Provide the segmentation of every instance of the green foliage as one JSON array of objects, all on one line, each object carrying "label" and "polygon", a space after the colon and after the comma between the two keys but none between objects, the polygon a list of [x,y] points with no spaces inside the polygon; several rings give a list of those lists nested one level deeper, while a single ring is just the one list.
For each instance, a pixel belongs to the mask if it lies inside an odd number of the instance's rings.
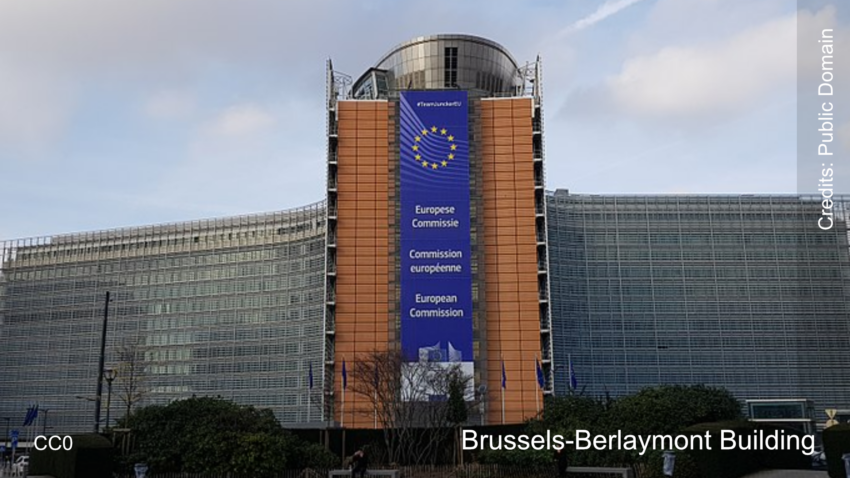
[{"label": "green foliage", "polygon": [[[695,386],[662,386],[643,389],[638,393],[615,400],[576,396],[570,396],[547,399],[542,420],[529,423],[529,433],[545,433],[548,429],[554,434],[560,434],[572,440],[576,430],[587,430],[596,435],[612,435],[620,431],[624,434],[644,435],[657,434],[674,434],[686,427],[699,423],[724,420],[741,419],[740,403],[726,390],[699,385]],[[637,468],[647,468],[650,460],[659,460],[661,456],[640,456],[637,452],[614,450],[603,451],[591,450],[569,450],[569,461],[572,466],[633,466]]]},{"label": "green foliage", "polygon": [[606,418],[607,430],[621,429],[625,433],[639,434],[643,435],[676,433],[683,428],[700,423],[715,422],[741,419],[741,404],[725,389],[707,387],[703,385],[689,386],[676,385],[646,388],[635,394],[624,397],[614,402]]},{"label": "green foliage", "polygon": [[686,428],[682,433],[703,436],[709,431],[711,438],[709,444],[712,449],[693,450],[676,454],[690,457],[700,472],[700,476],[707,478],[737,478],[759,470],[771,468],[778,469],[810,469],[812,459],[798,450],[721,450],[721,430],[730,430],[741,436],[752,436],[756,430],[762,430],[765,435],[781,432],[786,435],[804,436],[801,432],[769,424],[741,421],[728,421],[701,424]]},{"label": "green foliage", "polygon": [[[283,430],[270,410],[261,410],[236,404],[219,398],[193,398],[177,401],[165,406],[150,406],[136,410],[122,426],[131,428],[137,444],[137,454],[132,457],[133,462],[145,461],[153,472],[223,473],[234,472],[260,477],[269,476],[291,467],[311,467],[311,456],[302,450],[306,445],[289,433]],[[327,454],[316,454],[319,460],[327,460]]]},{"label": "green foliage", "polygon": [[521,468],[527,470],[531,469],[550,468],[554,467],[553,460],[553,455],[551,451],[543,450],[535,450],[500,450],[496,451],[492,450],[485,450],[479,456],[479,460],[484,464],[495,464],[508,467]]},{"label": "green foliage", "polygon": [[468,413],[467,406],[464,395],[464,382],[462,378],[459,374],[455,373],[449,378],[448,391],[448,407],[446,419],[448,423],[456,426],[466,422],[468,418]]},{"label": "green foliage", "polygon": [[32,449],[29,475],[50,475],[56,478],[110,478],[112,474],[112,459],[113,455],[112,444],[105,438],[99,435],[78,435],[72,436],[73,444],[72,449],[67,451],[63,450],[58,451],[44,450],[40,451]]},{"label": "green foliage", "polygon": [[845,478],[844,465],[841,457],[845,454],[850,452],[850,424],[839,424],[825,429],[822,436],[823,438],[824,449],[827,459],[829,476],[833,478]]},{"label": "green foliage", "polygon": [[339,457],[335,454],[329,451],[323,446],[316,443],[306,443],[302,442],[299,446],[293,450],[291,462],[289,466],[290,469],[304,469],[308,468],[319,469],[329,469],[337,467],[340,461]]}]

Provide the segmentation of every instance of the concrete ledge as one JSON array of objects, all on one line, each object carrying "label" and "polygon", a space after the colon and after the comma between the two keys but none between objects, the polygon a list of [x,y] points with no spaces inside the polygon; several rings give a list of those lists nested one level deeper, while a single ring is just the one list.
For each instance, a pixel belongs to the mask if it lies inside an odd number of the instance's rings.
[{"label": "concrete ledge", "polygon": [[[370,477],[380,477],[399,478],[399,470],[375,470],[367,469],[365,476]],[[332,470],[328,472],[328,478],[338,477],[342,477],[349,478],[353,475],[351,470]],[[359,477],[359,473],[356,475]]]}]

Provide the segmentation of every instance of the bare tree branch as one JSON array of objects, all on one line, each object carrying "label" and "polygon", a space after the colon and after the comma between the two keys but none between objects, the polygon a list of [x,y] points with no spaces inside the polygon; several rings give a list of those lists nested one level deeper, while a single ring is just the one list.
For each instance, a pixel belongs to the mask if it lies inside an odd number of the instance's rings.
[{"label": "bare tree branch", "polygon": [[[426,362],[408,363],[399,351],[373,352],[359,357],[353,367],[353,392],[371,405],[370,410],[360,411],[371,418],[376,415],[378,423],[382,430],[389,462],[397,464],[406,463],[415,464],[436,463],[446,441],[458,424],[451,423],[448,398],[453,381],[464,390],[471,389],[472,377],[464,375],[459,367],[443,363]],[[477,406],[472,396],[466,403],[469,412]]]},{"label": "bare tree branch", "polygon": [[126,419],[130,416],[133,406],[139,403],[146,395],[149,390],[147,382],[147,375],[144,368],[144,353],[141,336],[130,339],[125,339],[117,351],[118,361],[117,379],[119,387],[119,397],[126,407]]}]

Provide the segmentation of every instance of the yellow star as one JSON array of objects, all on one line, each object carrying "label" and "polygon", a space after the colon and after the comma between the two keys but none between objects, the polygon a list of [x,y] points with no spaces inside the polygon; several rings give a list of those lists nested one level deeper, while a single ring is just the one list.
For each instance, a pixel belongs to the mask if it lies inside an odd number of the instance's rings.
[{"label": "yellow star", "polygon": [[436,126],[432,126],[431,128],[431,132],[437,132],[437,128]]},{"label": "yellow star", "polygon": [[428,130],[426,129],[424,129],[421,131],[422,135],[426,135],[428,134]]},{"label": "yellow star", "polygon": [[421,159],[421,155],[419,154],[417,154],[414,156],[416,161],[422,160]]},{"label": "yellow star", "polygon": [[447,131],[444,127],[443,129],[440,130],[441,135],[446,135]]},{"label": "yellow star", "polygon": [[454,159],[454,155],[455,154],[452,153],[448,154],[448,159]]},{"label": "yellow star", "polygon": [[453,135],[449,135],[448,137],[448,141],[450,141],[450,142],[454,140],[454,136]]},{"label": "yellow star", "polygon": [[419,146],[417,145],[413,145],[412,147],[413,151],[417,151],[419,148]]},{"label": "yellow star", "polygon": [[416,136],[415,139],[416,142],[420,142],[421,141],[421,137],[420,136]]},{"label": "yellow star", "polygon": [[432,165],[431,163],[432,169],[437,169],[438,167],[439,166],[435,163],[432,163]]},{"label": "yellow star", "polygon": [[429,163],[427,161],[423,161],[422,164],[423,167],[427,167]]},{"label": "yellow star", "polygon": [[456,144],[452,144],[450,147],[450,149],[454,151],[455,149],[456,151],[457,146]]},{"label": "yellow star", "polygon": [[448,163],[447,161],[443,160],[441,163],[443,167],[447,167]]}]

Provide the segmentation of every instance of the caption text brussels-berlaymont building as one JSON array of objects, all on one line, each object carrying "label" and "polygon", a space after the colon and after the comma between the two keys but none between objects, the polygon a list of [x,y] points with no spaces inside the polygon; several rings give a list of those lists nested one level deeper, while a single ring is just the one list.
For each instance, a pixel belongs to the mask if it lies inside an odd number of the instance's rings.
[{"label": "caption text brussels-berlaymont building", "polygon": [[[106,291],[111,295],[105,362],[107,369],[134,364],[145,388],[141,404],[162,403],[190,396],[218,396],[273,410],[283,424],[373,427],[372,407],[350,392],[342,418],[342,369],[375,350],[400,350],[406,360],[455,364],[473,378],[486,423],[516,423],[535,415],[537,400],[548,394],[623,395],[655,384],[703,384],[727,387],[741,399],[792,398],[811,400],[821,419],[826,408],[850,408],[850,255],[844,198],[837,198],[833,228],[818,229],[820,199],[795,196],[597,196],[545,190],[541,62],[518,63],[505,48],[487,39],[462,35],[420,37],[395,47],[356,80],[327,67],[327,169],[326,200],[300,208],[264,214],[0,242],[0,415],[18,421],[32,402],[47,410],[53,432],[91,430]],[[113,385],[110,423],[124,414],[120,376]],[[577,387],[571,391],[570,362]],[[538,386],[538,361],[545,386]]]}]

